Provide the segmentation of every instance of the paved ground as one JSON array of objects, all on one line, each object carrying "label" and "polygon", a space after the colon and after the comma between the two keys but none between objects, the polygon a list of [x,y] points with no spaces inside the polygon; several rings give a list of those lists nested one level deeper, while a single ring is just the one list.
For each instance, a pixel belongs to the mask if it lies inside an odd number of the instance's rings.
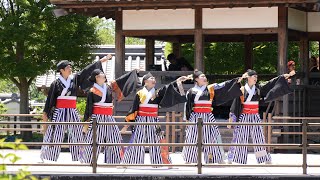
[{"label": "paved ground", "polygon": [[[221,176],[225,175],[232,176],[294,176],[298,176],[302,175],[302,168],[296,167],[223,167],[204,167],[201,176]],[[147,167],[131,167],[126,169],[114,167],[106,168],[108,167],[98,167],[97,172],[98,174],[103,175],[142,176],[185,176],[192,176],[197,175],[197,167],[176,167],[169,169],[166,167],[157,168]],[[43,166],[41,165],[39,156],[40,152],[39,150],[28,150],[24,151],[17,151],[14,153],[23,158],[17,162],[22,164],[27,163],[34,163],[39,165],[37,166],[31,166],[27,169],[34,174],[54,174],[59,175],[63,174],[74,175],[92,175],[92,167],[70,166]],[[287,164],[294,165],[298,165],[302,164],[302,154],[272,154],[273,164],[277,164],[282,165]],[[76,163],[80,165],[82,163],[76,162],[72,162],[70,153],[66,152],[61,152],[58,162],[53,162],[45,161],[51,165],[58,164],[67,164]],[[320,155],[312,154],[308,154],[308,165],[320,165]],[[320,167],[308,167],[308,175],[313,177],[318,176],[320,177]],[[180,153],[171,154],[171,156],[174,164],[184,164]],[[248,164],[252,165],[256,165],[254,154],[249,154]],[[7,171],[12,172],[16,171],[22,166],[9,166]],[[5,154],[14,152],[13,150],[0,150],[1,154]],[[103,156],[102,153],[98,160],[98,164],[103,164]],[[146,154],[146,164],[150,163],[149,158],[149,154]]]}]

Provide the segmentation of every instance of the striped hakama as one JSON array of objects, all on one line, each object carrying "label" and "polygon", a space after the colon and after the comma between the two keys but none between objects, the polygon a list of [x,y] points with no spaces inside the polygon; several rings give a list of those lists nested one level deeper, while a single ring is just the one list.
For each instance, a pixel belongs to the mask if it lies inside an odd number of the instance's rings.
[{"label": "striped hakama", "polygon": [[[136,124],[134,133],[132,134],[133,138],[133,142],[131,143],[160,143],[161,138],[158,133],[157,135],[156,129],[156,125],[137,125]],[[125,151],[124,158],[122,163],[125,164],[144,164],[145,151],[145,147],[143,146],[128,146]],[[151,164],[163,164],[163,160],[161,156],[161,153],[160,146],[149,146],[149,152],[150,156]],[[156,117],[144,116],[137,116],[136,118],[136,122],[157,122],[160,120]],[[169,157],[169,161],[171,161],[170,159]]]},{"label": "striped hakama", "polygon": [[[219,84],[213,84],[201,86],[196,85],[192,88],[188,90],[186,97],[187,97],[187,102],[185,105],[185,119],[196,124],[201,117],[204,123],[209,123],[216,122],[212,111],[214,106],[222,104],[228,101],[232,98],[237,97],[241,95],[240,86],[237,82],[237,79],[233,79]],[[203,146],[203,150],[205,163],[224,163],[225,156],[224,155],[224,151],[222,146]],[[221,136],[217,125],[204,125],[202,129],[202,138],[203,136],[202,143],[209,144],[216,144],[221,143]],[[185,146],[182,152],[184,161],[187,163],[197,163],[198,161],[197,156],[198,150],[196,146]],[[193,143],[193,144],[198,142],[198,127],[195,125],[190,125],[186,127],[186,136],[185,143]]]},{"label": "striped hakama", "polygon": [[[230,115],[233,116],[233,121],[237,121],[240,123],[261,123],[259,112],[259,103],[262,99],[265,102],[270,102],[275,100],[275,99],[291,92],[287,82],[283,75],[281,75],[275,78],[274,78],[263,85],[254,85],[249,86],[248,83],[241,87],[242,95],[238,98],[234,99],[230,111]],[[263,127],[260,125],[237,125],[234,130],[232,143],[237,144],[248,144],[249,140],[249,136],[251,136],[253,144],[265,144],[265,138],[263,132]],[[235,146],[229,148],[228,158],[229,162],[234,162],[242,164],[247,164],[248,146]],[[254,152],[258,163],[271,163],[271,157],[264,146],[254,146]]]},{"label": "striped hakama", "polygon": [[[97,143],[121,143],[122,138],[119,130],[118,126],[114,125],[98,125],[97,128]],[[99,155],[99,154],[104,148],[104,152],[105,156],[104,162],[110,164],[119,164],[121,160],[121,156],[120,155],[121,151],[121,147],[119,146],[98,146],[97,151],[97,160]],[[93,147],[91,146],[83,146],[81,153],[82,158],[80,160],[81,162],[86,163],[91,163],[92,161],[92,153]],[[114,118],[110,115],[93,114],[92,117],[91,121],[96,119],[97,123],[105,122],[115,122]],[[89,127],[88,131],[85,136],[84,138],[84,142],[87,143],[91,143],[91,145],[93,141],[92,136],[93,134],[92,127]]]},{"label": "striped hakama", "polygon": [[[223,161],[224,159],[224,153],[223,149],[218,146],[205,146],[203,147],[204,157],[205,163],[219,163]],[[220,135],[220,133],[217,126],[213,125],[204,125],[202,129],[203,131],[203,143],[218,143],[218,138]],[[197,163],[198,160],[197,157],[198,150],[196,146],[185,146],[182,152],[184,161],[188,163]],[[193,144],[198,142],[198,130],[196,125],[190,125],[186,127],[186,138],[185,143],[193,143]],[[198,118],[202,118],[203,122],[215,122],[214,114],[210,113],[198,113],[192,112],[189,121],[197,123],[198,122]]]},{"label": "striped hakama", "polygon": [[[114,101],[113,93],[117,94],[118,101],[120,101],[125,97],[131,93],[136,87],[138,79],[136,70],[132,70],[134,71],[129,72],[114,80],[108,85],[104,83],[100,85],[96,83],[92,87],[87,95],[87,99],[86,108],[84,116],[84,120],[92,122],[91,123],[85,135],[85,143],[93,143],[93,134],[92,123],[94,119],[97,123],[96,141],[98,145],[96,155],[97,160],[99,155],[102,150],[104,150],[104,156],[105,154],[104,162],[110,164],[120,164],[121,160],[122,152],[122,146],[100,146],[99,143],[121,143],[122,139],[118,125],[99,125],[99,123],[116,122],[113,116],[113,99]],[[92,163],[93,146],[83,146],[81,150],[81,162],[88,163]]]},{"label": "striped hakama", "polygon": [[[77,92],[80,86],[83,90],[89,87],[91,83],[89,82],[88,77],[94,69],[102,69],[101,62],[99,61],[85,67],[83,70],[73,75],[69,75],[66,79],[61,75],[51,84],[46,101],[45,105],[44,110],[45,115],[53,122],[80,122],[78,111],[76,109],[76,102]],[[45,133],[43,140],[44,143],[61,143],[64,141],[65,133],[67,133],[68,139],[68,143],[81,143],[83,140],[82,130],[83,126],[81,125],[76,125],[70,124],[68,125],[49,125]],[[57,161],[61,150],[61,146],[51,145],[43,145],[41,149],[40,159],[45,160]],[[70,145],[70,149],[73,161],[79,161],[79,146]]]},{"label": "striped hakama", "polygon": [[[257,144],[265,144],[265,138],[263,132],[263,127],[261,126],[248,125],[244,125],[242,126],[237,126],[234,130],[234,139],[232,143],[239,144],[248,144],[249,142],[249,137],[250,135],[252,139],[252,143]],[[229,151],[228,156],[229,161],[231,161],[242,164],[247,164],[248,148],[247,146],[233,146],[235,147],[230,147]],[[269,162],[271,162],[271,158],[270,153],[266,152],[266,147],[260,146],[254,146],[254,150],[256,158],[258,163]],[[261,120],[259,114],[242,114],[240,117],[239,122],[246,123],[261,123]]]},{"label": "striped hakama", "polygon": [[[137,92],[132,106],[126,118],[126,122],[139,122],[143,123],[148,122],[158,122],[158,110],[159,106],[165,108],[173,106],[176,104],[185,102],[185,98],[183,89],[182,85],[180,81],[175,81],[157,90],[153,88],[149,90],[145,87]],[[160,128],[155,125],[135,125],[132,139],[133,139],[132,143],[158,143],[163,142],[163,136],[160,131]],[[145,146],[127,146],[122,163],[125,164],[144,164]],[[171,163],[171,161],[168,150],[168,147],[153,146],[149,146],[149,151],[151,162],[151,164],[164,164]]]},{"label": "striped hakama", "polygon": [[[47,130],[44,136],[43,142],[46,143],[61,143],[64,141],[65,133],[67,132],[68,139],[68,143],[81,143],[82,141],[82,125],[49,125]],[[56,108],[55,111],[53,115],[52,122],[80,122],[79,115],[77,110],[73,108]],[[43,145],[41,149],[41,156],[40,154],[41,159],[44,159],[53,161],[57,161],[58,158],[61,151],[61,146]],[[79,159],[79,146],[70,146],[70,151],[72,156],[72,160],[74,161],[78,161]]]}]

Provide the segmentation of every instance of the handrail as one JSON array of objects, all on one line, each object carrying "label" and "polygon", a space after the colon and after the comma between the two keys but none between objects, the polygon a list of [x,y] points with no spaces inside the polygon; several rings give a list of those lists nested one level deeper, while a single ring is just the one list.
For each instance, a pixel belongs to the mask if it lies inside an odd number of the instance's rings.
[{"label": "handrail", "polygon": [[[303,171],[303,174],[307,174],[307,167],[320,167],[320,165],[307,165],[307,150],[312,149],[320,149],[320,144],[309,144],[307,141],[307,135],[318,134],[317,132],[308,132],[306,127],[313,126],[320,126],[320,123],[311,123],[308,121],[320,120],[320,117],[287,117],[273,116],[275,117],[268,116],[269,118],[268,122],[262,123],[242,123],[236,122],[232,123],[226,122],[203,122],[201,118],[199,118],[197,123],[187,122],[148,122],[144,123],[136,122],[117,122],[99,123],[93,120],[93,143],[54,143],[32,142],[20,142],[28,146],[40,146],[44,145],[55,146],[71,145],[76,146],[93,146],[93,160],[92,164],[51,164],[47,163],[35,164],[30,163],[24,164],[5,164],[9,166],[20,166],[24,165],[35,166],[92,166],[92,172],[95,174],[98,167],[113,167],[117,165],[113,164],[97,164],[96,153],[97,146],[170,146],[174,147],[181,146],[196,146],[198,150],[198,163],[194,164],[119,164],[119,166],[156,166],[179,167],[197,167],[198,174],[202,174],[202,167],[248,167],[302,167]],[[252,144],[247,143],[245,144],[223,143],[202,143],[201,140],[196,143],[100,143],[96,142],[97,134],[96,135],[98,125],[156,125],[173,126],[177,125],[184,126],[197,126],[198,130],[198,139],[202,139],[202,127],[208,125],[219,125],[223,126],[230,125],[234,125],[239,126],[244,125],[265,126],[269,127],[274,126],[302,126],[302,132],[296,132],[302,136],[302,144],[290,144],[286,143],[280,144],[276,143]],[[202,164],[202,148],[205,146],[247,146],[252,147],[254,146],[271,147],[283,149],[297,149],[302,150],[302,155],[303,164],[272,164],[260,165],[224,164]],[[28,122],[22,121],[16,122],[0,121],[0,125],[34,124],[65,125],[71,125],[69,124],[79,125],[90,124],[90,122]],[[274,123],[269,120],[302,120],[302,123],[291,123],[287,122],[281,123]],[[292,132],[278,132],[272,134],[290,133]],[[19,128],[22,130],[27,130],[27,128]],[[1,131],[8,128],[0,128]],[[125,116],[117,116],[121,118]]]}]

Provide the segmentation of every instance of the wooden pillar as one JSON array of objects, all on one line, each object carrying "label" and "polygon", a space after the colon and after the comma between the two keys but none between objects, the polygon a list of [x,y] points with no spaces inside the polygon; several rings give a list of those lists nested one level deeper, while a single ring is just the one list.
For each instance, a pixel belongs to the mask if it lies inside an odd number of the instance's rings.
[{"label": "wooden pillar", "polygon": [[301,70],[304,74],[304,78],[300,80],[301,84],[303,82],[304,85],[307,85],[309,80],[309,41],[307,36],[308,35],[304,33],[300,35],[299,48],[299,63],[301,66]]},{"label": "wooden pillar", "polygon": [[[287,69],[286,67],[287,59],[288,39],[288,8],[283,6],[279,6],[278,9],[278,59],[277,70],[278,74],[282,74],[286,73]],[[288,116],[289,114],[289,99],[288,95],[284,95],[286,96],[283,96],[282,113],[283,116]],[[285,135],[283,137],[283,141],[286,143],[290,142],[289,141],[289,135]],[[289,131],[289,127],[284,127],[284,131]]]},{"label": "wooden pillar", "polygon": [[202,8],[197,7],[195,10],[195,33],[194,37],[195,49],[195,69],[197,69],[203,71],[204,71],[204,58],[203,60],[204,54],[204,41],[202,27]]},{"label": "wooden pillar", "polygon": [[[287,69],[286,65],[287,61],[288,38],[288,8],[283,6],[279,6],[278,11],[278,64],[277,66],[278,74],[282,74],[286,73]],[[287,95],[286,94],[283,98],[283,104],[282,111],[284,116],[288,116],[288,114],[289,100]]]},{"label": "wooden pillar", "polygon": [[117,78],[121,76],[125,70],[125,36],[123,35],[122,22],[122,11],[116,11],[115,14],[115,18],[116,22],[115,27],[115,77]]},{"label": "wooden pillar", "polygon": [[250,35],[246,36],[245,37],[244,47],[245,53],[245,72],[248,69],[253,69],[253,44],[252,39]]},{"label": "wooden pillar", "polygon": [[145,44],[146,48],[145,47],[146,59],[145,63],[146,67],[146,70],[149,70],[149,65],[155,64],[154,63],[154,56],[155,50],[154,45],[155,47],[155,43],[154,39],[146,39],[146,46]]},{"label": "wooden pillar", "polygon": [[179,57],[178,58],[182,56],[181,51],[181,44],[179,43],[172,43],[173,54],[174,54],[177,56],[175,57]]},{"label": "wooden pillar", "polygon": [[283,6],[279,6],[278,13],[278,63],[277,70],[278,68],[278,73],[281,74],[285,73],[287,70],[286,65],[287,61],[287,57],[288,39],[288,8]]}]

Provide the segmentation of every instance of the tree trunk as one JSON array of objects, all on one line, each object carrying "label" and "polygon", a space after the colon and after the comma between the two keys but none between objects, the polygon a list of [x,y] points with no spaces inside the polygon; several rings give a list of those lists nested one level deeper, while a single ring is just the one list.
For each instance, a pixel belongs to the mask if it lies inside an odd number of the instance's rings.
[{"label": "tree trunk", "polygon": [[[20,83],[19,89],[20,91],[20,114],[29,114],[29,84],[27,78],[23,77],[19,77]],[[24,141],[26,141],[30,140],[32,136],[32,132],[30,131],[22,131],[21,134]],[[30,117],[20,117],[20,121],[31,121]],[[23,125],[22,128],[31,128],[31,125]]]}]

